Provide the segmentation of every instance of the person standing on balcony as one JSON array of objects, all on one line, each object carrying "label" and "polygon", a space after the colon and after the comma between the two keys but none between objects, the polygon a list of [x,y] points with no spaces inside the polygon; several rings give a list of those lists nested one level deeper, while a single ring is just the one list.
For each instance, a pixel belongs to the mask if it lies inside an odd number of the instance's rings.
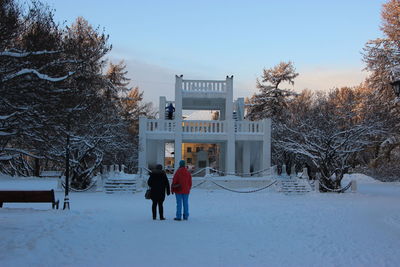
[{"label": "person standing on balcony", "polygon": [[173,114],[175,111],[175,109],[172,103],[170,103],[166,108],[168,115],[168,119],[171,120],[172,120],[173,116]]},{"label": "person standing on balcony", "polygon": [[163,203],[165,199],[165,194],[170,195],[170,187],[168,179],[165,173],[162,168],[162,165],[158,164],[154,170],[152,171],[148,180],[148,184],[151,190],[152,210],[153,220],[156,220],[156,215],[157,205],[158,205],[160,220],[165,220],[163,212]]},{"label": "person standing on balcony", "polygon": [[188,202],[189,198],[190,190],[192,186],[192,177],[190,173],[186,168],[184,159],[179,162],[179,169],[175,172],[171,186],[172,195],[175,192],[177,207],[175,220],[180,221],[182,220],[182,204],[183,206],[183,220],[188,220],[189,214],[189,204]]}]

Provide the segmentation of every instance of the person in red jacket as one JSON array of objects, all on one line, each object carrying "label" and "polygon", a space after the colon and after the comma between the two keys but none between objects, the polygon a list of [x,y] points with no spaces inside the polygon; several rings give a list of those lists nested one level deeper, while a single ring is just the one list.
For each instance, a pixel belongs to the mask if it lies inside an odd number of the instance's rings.
[{"label": "person in red jacket", "polygon": [[171,186],[171,193],[175,193],[177,206],[176,215],[175,220],[180,221],[182,218],[182,203],[184,208],[183,216],[183,220],[188,220],[189,214],[189,206],[188,202],[191,186],[192,188],[192,177],[189,171],[186,169],[184,160],[179,161],[179,169],[175,172]]}]

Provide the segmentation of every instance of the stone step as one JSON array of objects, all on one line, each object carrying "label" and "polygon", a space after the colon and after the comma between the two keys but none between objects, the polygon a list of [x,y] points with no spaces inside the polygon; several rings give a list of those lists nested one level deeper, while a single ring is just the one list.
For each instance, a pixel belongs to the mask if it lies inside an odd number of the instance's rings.
[{"label": "stone step", "polygon": [[136,189],[136,186],[128,186],[130,187],[122,186],[104,186],[104,189]]},{"label": "stone step", "polygon": [[106,183],[136,183],[136,180],[108,180],[106,181],[104,182]]},{"label": "stone step", "polygon": [[283,193],[287,195],[296,194],[304,194],[310,192],[311,192],[311,188],[309,184],[304,180],[297,179],[293,178],[294,179],[286,179],[279,181],[279,185],[280,185],[279,189],[277,191]]},{"label": "stone step", "polygon": [[110,179],[106,180],[103,187],[104,187],[105,192],[109,194],[116,193],[132,193],[136,192],[136,180],[126,179],[120,179],[116,178],[114,179]]}]

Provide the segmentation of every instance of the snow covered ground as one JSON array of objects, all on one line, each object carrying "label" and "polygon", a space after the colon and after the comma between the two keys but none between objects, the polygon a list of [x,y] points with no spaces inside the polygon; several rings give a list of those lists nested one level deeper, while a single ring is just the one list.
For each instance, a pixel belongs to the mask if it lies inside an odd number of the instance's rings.
[{"label": "snow covered ground", "polygon": [[[190,221],[173,222],[175,207],[175,196],[168,197],[164,205],[167,221],[151,220],[150,201],[144,199],[144,193],[108,195],[102,192],[71,193],[71,211],[51,210],[51,204],[17,203],[5,203],[0,212],[0,266],[230,266],[400,266],[400,183],[378,183],[371,178],[360,175],[354,175],[346,180],[357,178],[358,182],[358,193],[328,194],[284,195],[270,190],[247,194],[238,194],[222,190],[194,189],[190,197]],[[3,177],[0,181],[0,189],[43,189],[56,188],[56,181],[49,179],[40,180],[34,179],[15,180]],[[56,192],[62,207],[63,193]]]}]

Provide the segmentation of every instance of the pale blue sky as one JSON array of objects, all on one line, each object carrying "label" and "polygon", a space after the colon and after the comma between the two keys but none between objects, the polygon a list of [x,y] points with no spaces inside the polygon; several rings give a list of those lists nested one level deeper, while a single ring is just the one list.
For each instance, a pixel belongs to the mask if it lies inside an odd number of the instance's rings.
[{"label": "pale blue sky", "polygon": [[139,1],[117,0],[112,1],[94,0],[44,0],[52,7],[56,9],[56,19],[70,24],[78,16],[84,16],[92,25],[104,27],[114,48],[109,57],[114,61],[125,58],[133,85],[138,85],[145,93],[145,99],[157,102],[159,95],[166,95],[170,100],[174,96],[174,74],[183,74],[186,79],[223,79],[227,75],[234,75],[235,96],[247,96],[255,92],[255,79],[260,76],[262,69],[271,67],[283,60],[292,60],[300,75],[295,81],[294,89],[328,89],[336,86],[355,85],[362,81],[366,74],[361,72],[364,66],[361,60],[361,51],[366,41],[379,37],[380,11],[383,0],[354,0],[318,1],[314,0],[248,1]]}]

